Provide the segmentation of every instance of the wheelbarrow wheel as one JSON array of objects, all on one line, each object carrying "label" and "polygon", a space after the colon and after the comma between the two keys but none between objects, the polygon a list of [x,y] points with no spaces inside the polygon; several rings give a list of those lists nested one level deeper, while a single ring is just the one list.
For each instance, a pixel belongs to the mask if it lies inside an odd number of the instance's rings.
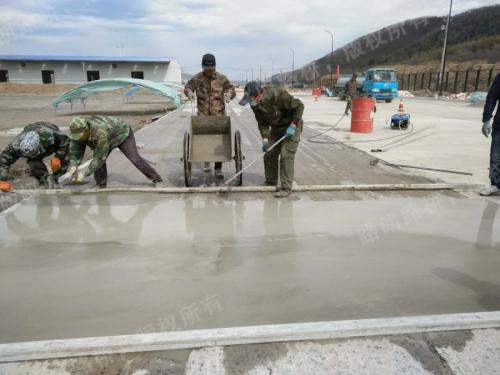
[{"label": "wheelbarrow wheel", "polygon": [[190,149],[190,134],[189,132],[185,132],[184,136],[183,147],[183,156],[184,174],[185,186],[189,188],[192,184],[192,165],[190,161],[190,153],[189,155]]},{"label": "wheelbarrow wheel", "polygon": [[[241,136],[239,131],[236,131],[234,135],[234,143],[235,157],[234,155],[236,173],[238,173],[242,170],[243,166],[242,146],[241,145]],[[243,174],[240,174],[236,180],[237,186],[242,186],[243,182]]]}]

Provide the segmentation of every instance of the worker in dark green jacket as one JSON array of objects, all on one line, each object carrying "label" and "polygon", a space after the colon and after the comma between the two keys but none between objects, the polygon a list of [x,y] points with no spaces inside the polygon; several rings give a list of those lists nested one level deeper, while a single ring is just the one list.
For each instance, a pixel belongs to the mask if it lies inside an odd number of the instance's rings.
[{"label": "worker in dark green jacket", "polygon": [[[98,187],[105,188],[107,184],[107,171],[106,160],[113,149],[119,148],[126,157],[149,179],[156,185],[162,183],[162,178],[148,162],[139,155],[133,131],[128,124],[119,118],[108,116],[92,116],[90,117],[77,117],[73,119],[70,125],[70,166],[69,173],[73,175],[76,182],[81,182],[85,178],[93,174]],[[88,168],[81,171],[77,172],[77,168],[80,164],[84,155],[87,146],[93,150],[93,157]]]},{"label": "worker in dark green jacket", "polygon": [[[20,158],[26,158],[31,174],[38,182],[42,187],[52,187],[54,181],[49,180],[53,177],[57,183],[57,178],[66,172],[69,164],[69,149],[70,141],[68,136],[66,135],[54,124],[46,122],[38,122],[26,126],[7,146],[0,154],[0,182],[2,182],[2,190],[7,191],[12,189],[11,183],[7,181],[10,167],[13,164]],[[51,170],[49,171],[43,159],[53,155],[50,164]]]},{"label": "worker in dark green jacket", "polygon": [[358,96],[358,90],[357,75],[354,73],[351,78],[346,84],[345,88],[346,90],[346,97],[347,103],[345,111],[345,115],[349,115],[349,114],[352,109],[352,100]]},{"label": "worker in dark green jacket", "polygon": [[[266,180],[264,185],[276,186],[278,182],[278,169],[282,188],[274,195],[280,198],[290,195],[294,178],[294,163],[295,155],[299,145],[303,124],[302,117],[304,110],[304,105],[299,99],[295,98],[284,89],[276,87],[262,88],[258,82],[250,82],[245,87],[244,95],[239,104],[244,106],[249,103],[254,113],[262,139],[262,150],[267,153],[264,157],[265,174]],[[286,136],[285,140],[279,145],[267,152],[269,148],[284,136]]]}]

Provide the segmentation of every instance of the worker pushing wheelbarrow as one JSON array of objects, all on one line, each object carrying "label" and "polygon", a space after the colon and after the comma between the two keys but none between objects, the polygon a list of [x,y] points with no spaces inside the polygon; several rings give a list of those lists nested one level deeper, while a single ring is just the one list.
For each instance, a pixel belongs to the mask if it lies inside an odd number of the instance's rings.
[{"label": "worker pushing wheelbarrow", "polygon": [[[215,57],[209,53],[202,57],[202,65],[203,71],[197,74],[186,84],[184,92],[191,102],[192,108],[191,126],[190,131],[185,133],[183,145],[183,158],[185,182],[186,186],[192,186],[192,163],[203,163],[206,171],[210,171],[210,164],[214,162],[214,173],[216,178],[223,179],[222,164],[225,162],[234,161],[237,173],[242,170],[242,164],[241,137],[239,131],[235,131],[233,136],[231,128],[231,118],[227,116],[229,103],[236,95],[234,87],[225,76],[215,70],[216,64]],[[237,185],[242,185],[242,174],[236,181]],[[195,95],[196,93],[197,113],[195,107]]]}]

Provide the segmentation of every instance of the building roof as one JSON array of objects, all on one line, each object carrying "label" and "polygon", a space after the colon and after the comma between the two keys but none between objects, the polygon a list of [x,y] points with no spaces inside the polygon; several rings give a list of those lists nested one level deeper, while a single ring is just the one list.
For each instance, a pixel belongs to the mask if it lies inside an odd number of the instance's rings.
[{"label": "building roof", "polygon": [[174,60],[170,57],[152,57],[130,56],[76,56],[54,55],[0,55],[0,60],[7,61],[21,61],[25,62],[34,61],[41,61],[45,62],[52,61],[58,61],[65,62],[69,61],[86,62],[138,62],[165,63]]}]

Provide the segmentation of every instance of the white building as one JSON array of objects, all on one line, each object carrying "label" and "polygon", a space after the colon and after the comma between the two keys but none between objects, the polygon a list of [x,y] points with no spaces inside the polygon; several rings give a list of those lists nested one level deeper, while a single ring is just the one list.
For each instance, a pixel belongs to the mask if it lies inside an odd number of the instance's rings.
[{"label": "white building", "polygon": [[181,68],[178,62],[172,58],[167,58],[96,56],[17,55],[0,55],[0,82],[33,83],[79,84],[99,79],[118,78],[137,78],[160,82],[170,82],[181,83]]}]

